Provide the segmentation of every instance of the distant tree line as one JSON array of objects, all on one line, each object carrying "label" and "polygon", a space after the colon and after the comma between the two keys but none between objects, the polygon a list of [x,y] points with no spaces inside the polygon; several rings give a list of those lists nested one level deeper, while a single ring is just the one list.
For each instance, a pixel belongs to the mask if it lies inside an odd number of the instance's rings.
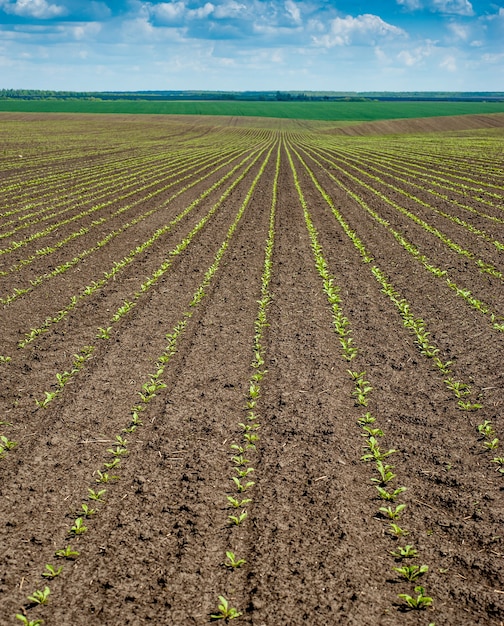
[{"label": "distant tree line", "polygon": [[309,91],[251,91],[237,92],[215,91],[181,91],[177,90],[169,91],[134,91],[86,92],[20,89],[0,89],[0,100],[48,100],[129,101],[146,101],[207,100],[266,101],[294,102],[307,101],[388,101],[504,101],[504,92],[363,92],[343,92],[329,91],[325,92]]}]

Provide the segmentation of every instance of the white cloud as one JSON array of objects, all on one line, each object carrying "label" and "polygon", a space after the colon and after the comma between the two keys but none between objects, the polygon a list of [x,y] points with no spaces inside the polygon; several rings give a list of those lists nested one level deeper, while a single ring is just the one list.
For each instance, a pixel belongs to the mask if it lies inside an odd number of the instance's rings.
[{"label": "white cloud", "polygon": [[454,14],[466,16],[470,16],[474,15],[474,11],[471,2],[468,0],[432,0],[432,8],[442,13],[450,14]]},{"label": "white cloud", "polygon": [[293,21],[297,24],[301,24],[301,13],[299,8],[296,3],[291,0],[285,0],[285,8],[287,12]]},{"label": "white cloud", "polygon": [[498,53],[490,54],[492,53],[488,53],[486,54],[485,54],[481,57],[484,62],[493,64],[498,63],[504,63],[504,53]]},{"label": "white cloud", "polygon": [[397,0],[397,4],[405,6],[408,9],[414,11],[412,10],[417,10],[422,8],[422,5],[421,0]]},{"label": "white cloud", "polygon": [[455,57],[451,55],[449,55],[444,58],[439,65],[440,68],[452,72],[456,72],[457,70],[457,65]]},{"label": "white cloud", "polygon": [[453,34],[455,38],[460,40],[465,41],[469,38],[470,33],[470,29],[466,26],[456,22],[451,22],[448,26],[449,29]]},{"label": "white cloud", "polygon": [[213,14],[215,18],[220,19],[233,18],[237,17],[247,9],[246,5],[238,3],[234,0],[231,0],[229,3],[216,5]]},{"label": "white cloud", "polygon": [[428,42],[423,46],[419,46],[413,49],[409,50],[404,50],[399,53],[397,57],[403,64],[409,67],[417,66],[422,63],[425,59],[431,55],[434,49],[434,46],[432,42]]},{"label": "white cloud", "polygon": [[314,37],[314,42],[319,45],[328,48],[336,46],[347,46],[353,44],[368,44],[373,45],[376,38],[380,38],[390,36],[407,36],[405,31],[384,21],[378,16],[370,14],[366,14],[355,17],[349,16],[343,18],[337,17],[330,22],[330,32],[319,37]]},{"label": "white cloud", "polygon": [[178,2],[162,3],[152,6],[151,10],[153,15],[157,18],[164,21],[176,21],[181,19],[185,16],[186,12],[186,6],[184,2],[180,1]]},{"label": "white cloud", "polygon": [[0,6],[6,13],[16,15],[22,17],[29,17],[39,19],[49,19],[64,15],[67,13],[66,8],[56,4],[50,4],[45,0],[17,0],[14,2],[10,2],[10,0],[0,0]]},{"label": "white cloud", "polygon": [[471,2],[468,0],[396,0],[398,4],[407,8],[408,10],[413,11],[421,9],[427,9],[433,12],[436,12],[453,15],[471,16],[475,14]]}]

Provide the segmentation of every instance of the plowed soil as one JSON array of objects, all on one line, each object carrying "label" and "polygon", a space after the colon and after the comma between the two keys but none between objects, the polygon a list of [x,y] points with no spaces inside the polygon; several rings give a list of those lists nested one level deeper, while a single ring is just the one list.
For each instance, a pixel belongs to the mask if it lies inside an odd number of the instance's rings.
[{"label": "plowed soil", "polygon": [[[156,117],[0,115],[0,167],[0,434],[15,445],[0,457],[0,624],[16,624],[16,613],[51,626],[198,625],[210,623],[222,595],[241,614],[233,623],[257,626],[492,625],[504,625],[504,476],[499,463],[504,439],[503,393],[504,237],[504,186],[502,140],[489,122],[466,122],[467,133],[430,135],[337,138],[319,126],[292,122],[278,127]],[[243,452],[250,464],[233,461],[248,421],[254,341],[272,207],[275,211],[270,295],[261,344],[266,365],[254,411],[258,417],[255,447]],[[304,208],[309,212],[358,354],[346,361],[313,254]],[[445,375],[421,352],[415,338],[371,272],[378,267],[425,326],[442,362],[451,362]],[[396,450],[386,460],[396,476],[384,488],[406,488],[393,504],[378,498],[375,463],[362,461],[369,437],[357,421],[367,413],[375,417],[381,450]],[[148,403],[140,400],[179,324],[184,327],[159,379],[163,384]],[[374,260],[367,264],[330,209],[320,187]],[[431,264],[448,273],[437,277],[401,245],[391,231],[402,233]],[[463,410],[445,379],[465,383],[472,410]],[[350,372],[361,373],[371,388],[366,403],[359,404]],[[433,602],[411,611],[400,593],[418,597],[418,584]],[[412,583],[392,568],[427,565],[429,570]],[[489,307],[481,313],[447,283],[448,279]],[[241,481],[255,483],[239,494],[235,485],[236,467],[254,469]],[[419,554],[402,562],[390,553],[410,544]],[[444,240],[395,208],[393,202],[437,230]],[[75,356],[86,345],[94,350],[74,373]],[[38,605],[27,598],[48,586],[48,604]],[[407,505],[394,521],[379,507]],[[228,551],[246,561],[239,568],[226,567]],[[47,564],[64,568],[53,580],[42,576]],[[70,545],[79,555],[58,559],[54,552]],[[230,507],[228,496],[251,500],[240,507]],[[117,320],[112,317],[127,302],[135,305]],[[402,538],[390,533],[392,520],[404,530]],[[229,517],[246,511],[246,518],[236,526]],[[363,208],[362,201],[386,222],[385,226]],[[493,434],[477,432],[487,419]],[[131,428],[137,406],[142,425]],[[80,517],[86,532],[71,531]],[[71,373],[61,388],[56,376]],[[115,456],[121,460],[116,468],[106,469]],[[97,502],[88,494],[106,489]],[[86,518],[82,504],[97,511]],[[87,295],[84,289],[107,279]],[[42,408],[44,396],[58,394]],[[145,288],[146,279],[164,271]],[[214,275],[205,278],[217,258]],[[200,302],[192,298],[204,286]]]}]

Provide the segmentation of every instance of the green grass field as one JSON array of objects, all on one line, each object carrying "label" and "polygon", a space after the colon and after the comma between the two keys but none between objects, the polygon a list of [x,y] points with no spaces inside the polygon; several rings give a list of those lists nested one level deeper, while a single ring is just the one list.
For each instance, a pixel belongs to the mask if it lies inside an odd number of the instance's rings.
[{"label": "green grass field", "polygon": [[73,101],[43,100],[38,101],[4,100],[0,102],[0,111],[19,112],[90,113],[127,114],[161,114],[243,116],[350,122],[474,114],[485,114],[504,112],[504,102],[384,102],[380,101],[364,102],[294,102],[196,101],[174,102],[89,101],[77,100]]}]

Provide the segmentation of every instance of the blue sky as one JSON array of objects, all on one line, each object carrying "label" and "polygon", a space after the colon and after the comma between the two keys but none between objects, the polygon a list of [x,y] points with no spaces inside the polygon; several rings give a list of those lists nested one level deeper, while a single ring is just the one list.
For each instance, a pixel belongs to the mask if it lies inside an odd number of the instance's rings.
[{"label": "blue sky", "polygon": [[137,0],[0,0],[0,88],[19,88],[69,90],[138,90],[195,89],[199,90],[430,91],[504,91],[504,1],[467,0],[175,0],[162,2]]}]

